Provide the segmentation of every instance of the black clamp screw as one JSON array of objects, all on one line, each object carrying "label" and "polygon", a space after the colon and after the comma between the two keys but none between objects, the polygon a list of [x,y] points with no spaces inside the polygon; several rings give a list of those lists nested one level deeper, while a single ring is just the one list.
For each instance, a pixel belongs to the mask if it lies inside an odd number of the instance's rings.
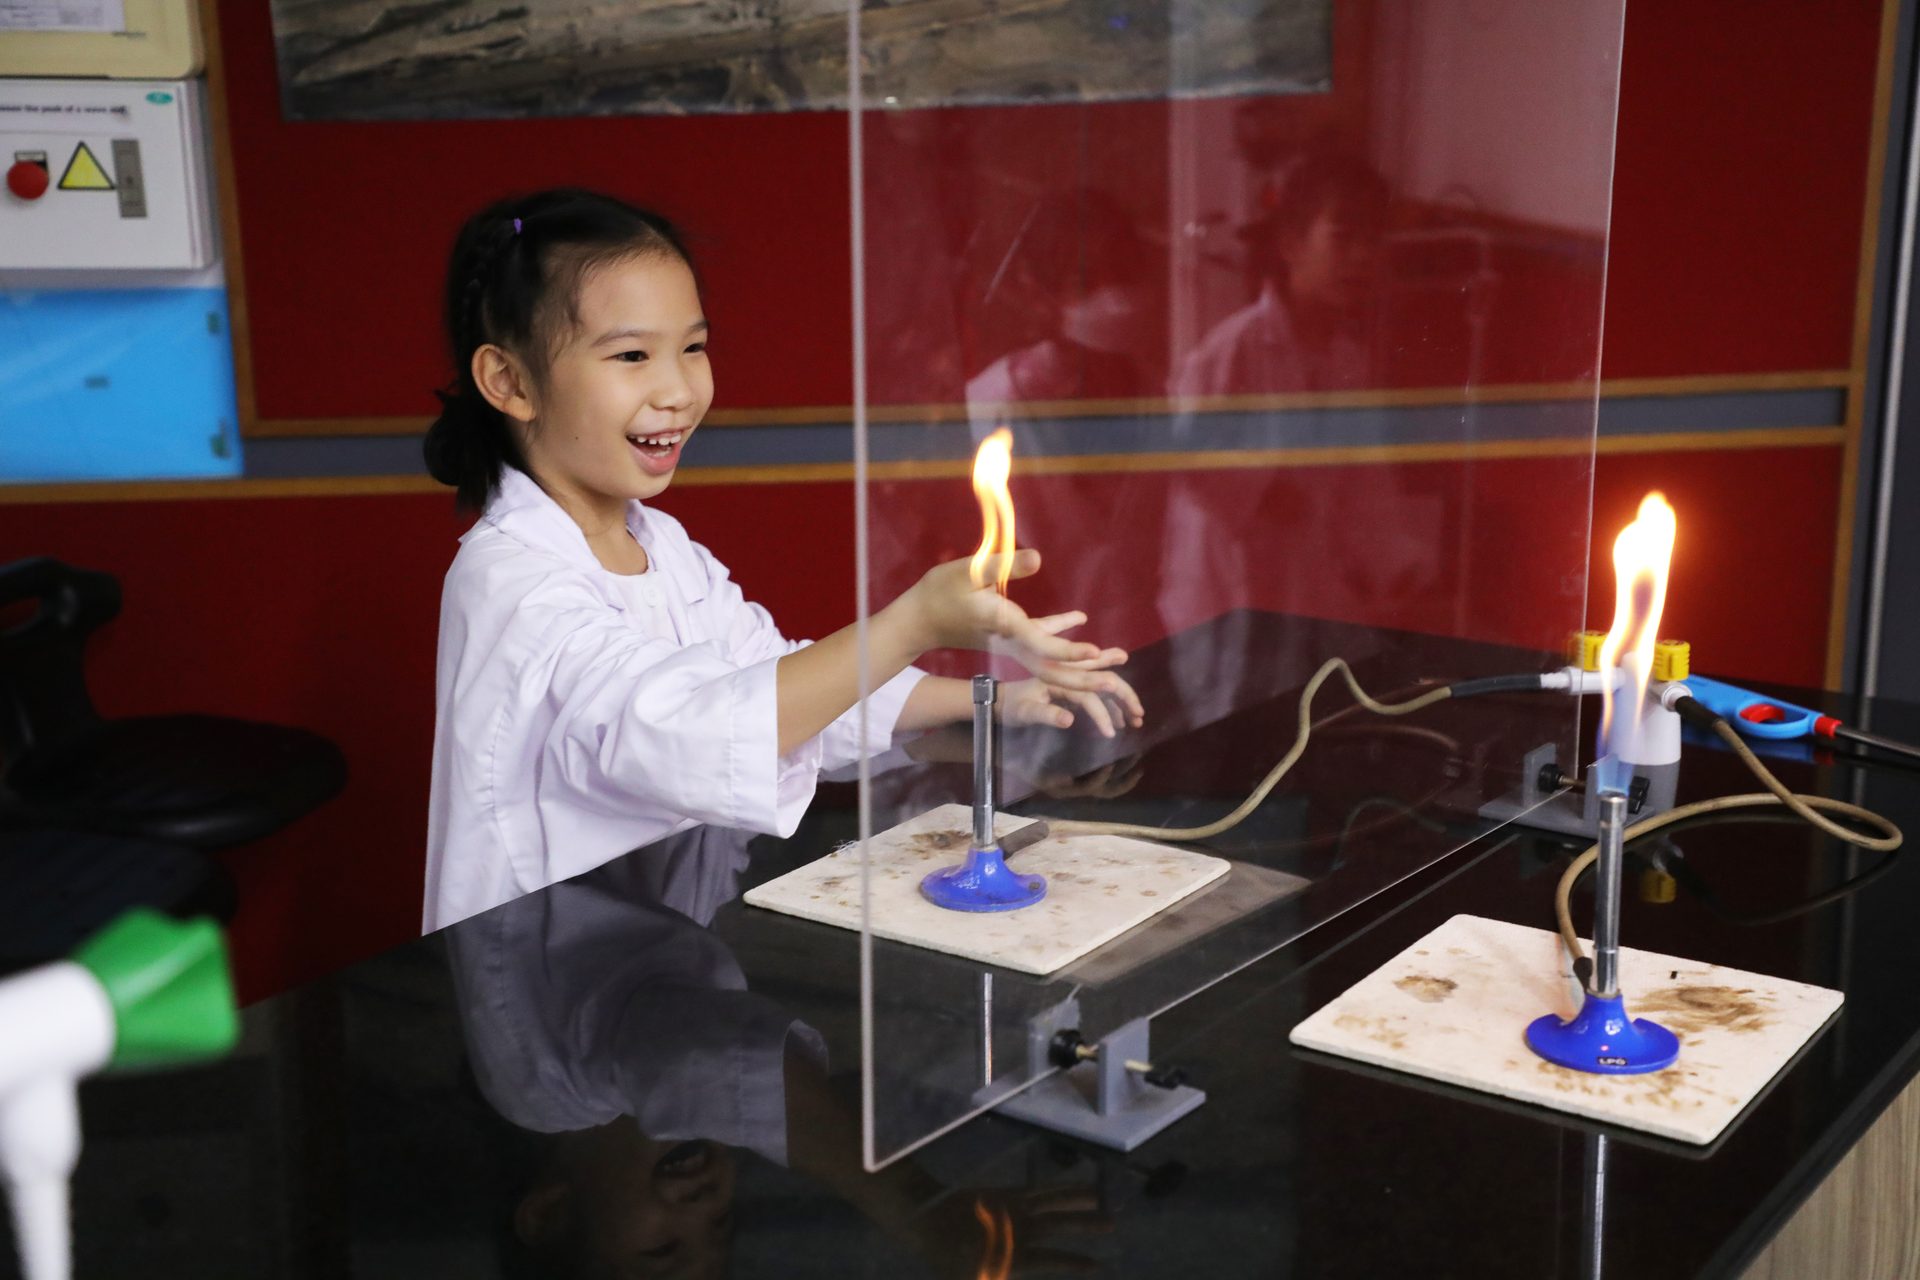
[{"label": "black clamp screw", "polygon": [[1628,811],[1630,815],[1640,813],[1650,792],[1650,778],[1635,775],[1630,782],[1628,796]]},{"label": "black clamp screw", "polygon": [[1563,770],[1558,764],[1550,762],[1541,766],[1536,781],[1536,787],[1539,791],[1550,792],[1579,786],[1577,780]]},{"label": "black clamp screw", "polygon": [[1187,1075],[1184,1069],[1176,1067],[1158,1067],[1145,1073],[1143,1079],[1149,1084],[1159,1088],[1170,1090],[1179,1088],[1187,1082]]},{"label": "black clamp screw", "polygon": [[[1538,791],[1547,792],[1569,789],[1581,792],[1585,785],[1553,762],[1541,766],[1534,782]],[[1650,779],[1636,774],[1629,783],[1628,798],[1628,810],[1630,814],[1638,814],[1643,808],[1650,793]]]},{"label": "black clamp screw", "polygon": [[1093,1055],[1096,1051],[1089,1047],[1077,1029],[1069,1028],[1056,1032],[1049,1043],[1048,1058],[1050,1064],[1063,1070],[1072,1068],[1085,1058]]}]

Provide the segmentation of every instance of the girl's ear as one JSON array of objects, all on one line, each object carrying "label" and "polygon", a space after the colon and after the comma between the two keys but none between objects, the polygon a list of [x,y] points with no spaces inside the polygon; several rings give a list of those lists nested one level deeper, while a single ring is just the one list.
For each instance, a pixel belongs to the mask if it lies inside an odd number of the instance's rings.
[{"label": "girl's ear", "polygon": [[475,351],[471,363],[472,377],[482,396],[507,418],[524,426],[530,426],[536,416],[532,384],[525,368],[512,354],[495,344],[484,344]]}]

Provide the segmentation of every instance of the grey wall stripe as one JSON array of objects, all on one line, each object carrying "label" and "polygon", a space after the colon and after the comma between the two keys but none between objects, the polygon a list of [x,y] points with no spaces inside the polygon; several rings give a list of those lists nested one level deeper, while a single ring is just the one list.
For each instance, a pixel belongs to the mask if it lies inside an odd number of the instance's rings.
[{"label": "grey wall stripe", "polygon": [[[1184,420],[1158,415],[1028,421],[1021,425],[1020,449],[1028,455],[1051,456],[1578,439],[1585,435],[1591,409],[1585,402],[1553,401],[1496,404],[1215,413]],[[1844,421],[1845,391],[1838,389],[1608,399],[1600,404],[1599,434],[1612,437],[1838,425]],[[245,474],[256,477],[418,474],[424,470],[418,437],[265,438],[245,442]],[[851,463],[851,427],[845,423],[708,429],[700,434],[689,461],[704,467]],[[874,461],[968,458],[978,437],[968,423],[881,424],[871,427],[870,455]]]},{"label": "grey wall stripe", "polygon": [[419,436],[403,437],[325,437],[246,440],[243,445],[244,474],[250,478],[296,478],[321,476],[414,475],[426,473]]},{"label": "grey wall stripe", "polygon": [[1600,404],[1600,432],[1602,436],[1839,425],[1845,423],[1846,391],[1838,388],[1768,392],[1752,392],[1695,396],[1654,396],[1604,400]]}]

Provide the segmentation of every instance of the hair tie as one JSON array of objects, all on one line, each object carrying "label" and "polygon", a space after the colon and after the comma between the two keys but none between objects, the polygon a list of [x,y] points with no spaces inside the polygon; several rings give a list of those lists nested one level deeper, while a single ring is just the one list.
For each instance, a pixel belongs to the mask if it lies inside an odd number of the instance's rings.
[{"label": "hair tie", "polygon": [[520,234],[522,230],[522,221],[518,216],[512,219],[513,232],[516,236]]}]

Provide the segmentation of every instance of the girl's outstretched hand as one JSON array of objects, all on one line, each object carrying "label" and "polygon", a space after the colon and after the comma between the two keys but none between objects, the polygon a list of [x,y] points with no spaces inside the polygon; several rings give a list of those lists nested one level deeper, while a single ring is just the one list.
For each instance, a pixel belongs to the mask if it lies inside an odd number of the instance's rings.
[{"label": "girl's outstretched hand", "polygon": [[[1035,677],[1003,688],[1003,711],[1009,723],[1067,727],[1082,712],[1104,736],[1112,737],[1120,725],[1139,726],[1145,720],[1139,697],[1128,683],[1110,669],[1126,663],[1126,651],[1067,639],[1061,634],[1087,622],[1080,610],[1033,619],[1018,604],[1001,596],[992,584],[977,588],[971,580],[969,560],[955,560],[932,568],[894,603],[914,638],[915,653],[938,648],[966,648],[1008,653]],[[1040,553],[1029,548],[1013,553],[1010,578],[1031,577],[1040,567]],[[986,562],[988,578],[997,572],[1002,557],[995,555]]]},{"label": "girl's outstretched hand", "polygon": [[1033,725],[1063,729],[1071,727],[1082,713],[1102,737],[1112,738],[1121,727],[1138,728],[1145,722],[1137,695],[1125,681],[1116,676],[1109,677],[1114,691],[1095,692],[1058,687],[1038,676],[1000,685],[1001,722],[1010,725]]},{"label": "girl's outstretched hand", "polygon": [[[1081,712],[1102,736],[1112,738],[1120,727],[1139,728],[1144,722],[1144,709],[1136,692],[1123,678],[1109,670],[1127,661],[1123,649],[1101,649],[1096,657],[1076,662],[1025,661],[1033,675],[1031,679],[1003,684],[1000,693],[1003,723],[1069,728]],[[1085,623],[1086,614],[1076,611],[1031,620],[1035,626],[1053,636]]]},{"label": "girl's outstretched hand", "polygon": [[[999,595],[994,586],[976,587],[970,577],[970,561],[962,559],[935,566],[894,603],[903,610],[921,651],[944,648],[1006,651],[1033,671],[1041,663],[1061,664],[1071,674],[1062,686],[1097,692],[1102,686],[1097,680],[1078,681],[1072,676],[1091,675],[1093,670],[1079,671],[1063,665],[1096,663],[1118,652],[1087,643],[1066,640],[1028,616],[1019,605]],[[1029,548],[1013,552],[1010,576],[1016,579],[1032,576],[1040,567],[1040,553]],[[995,555],[986,562],[990,579],[1003,557]]]}]

